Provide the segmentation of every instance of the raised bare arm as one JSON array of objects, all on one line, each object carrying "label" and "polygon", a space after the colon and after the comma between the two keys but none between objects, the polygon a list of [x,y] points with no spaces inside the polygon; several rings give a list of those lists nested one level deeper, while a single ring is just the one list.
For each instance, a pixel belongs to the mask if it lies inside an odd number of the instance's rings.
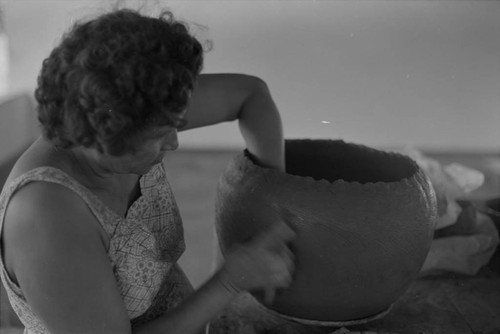
[{"label": "raised bare arm", "polygon": [[189,105],[186,117],[188,122],[184,130],[230,121],[238,120],[241,133],[245,141],[248,150],[262,166],[284,170],[284,149],[283,132],[280,115],[265,82],[257,77],[239,74],[200,74]]}]

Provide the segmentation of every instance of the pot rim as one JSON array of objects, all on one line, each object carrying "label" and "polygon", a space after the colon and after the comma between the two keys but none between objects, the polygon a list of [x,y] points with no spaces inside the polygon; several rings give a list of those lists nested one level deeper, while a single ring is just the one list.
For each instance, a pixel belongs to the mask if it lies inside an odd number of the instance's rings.
[{"label": "pot rim", "polygon": [[258,165],[250,157],[247,149],[235,156],[235,160],[239,165],[242,170],[246,170],[257,175],[264,177],[269,182],[277,183],[286,182],[293,180],[302,187],[343,188],[350,187],[348,188],[377,189],[395,190],[404,186],[409,186],[419,181],[423,180],[430,184],[430,181],[416,162],[411,157],[397,152],[380,150],[359,144],[345,142],[344,140],[322,139],[286,139],[285,143],[300,142],[337,142],[353,148],[365,150],[367,153],[385,157],[389,159],[407,162],[414,170],[410,176],[394,181],[379,181],[371,182],[347,181],[343,179],[332,181],[321,179],[317,180],[310,176],[304,176],[292,174],[275,169]]}]

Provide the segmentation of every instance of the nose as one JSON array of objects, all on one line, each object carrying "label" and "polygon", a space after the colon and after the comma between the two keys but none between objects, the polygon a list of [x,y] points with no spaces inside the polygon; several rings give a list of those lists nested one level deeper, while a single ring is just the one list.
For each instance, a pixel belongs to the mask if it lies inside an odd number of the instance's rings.
[{"label": "nose", "polygon": [[177,129],[173,129],[173,131],[169,132],[169,134],[165,137],[165,141],[162,146],[161,149],[163,151],[172,151],[177,149],[179,144],[178,143]]}]

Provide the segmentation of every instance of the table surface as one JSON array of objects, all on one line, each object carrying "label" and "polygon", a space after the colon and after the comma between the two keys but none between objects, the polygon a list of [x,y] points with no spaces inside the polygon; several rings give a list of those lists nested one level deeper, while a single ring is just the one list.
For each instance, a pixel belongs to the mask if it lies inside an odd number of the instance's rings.
[{"label": "table surface", "polygon": [[212,323],[210,334],[258,334],[263,333],[312,334],[341,333],[345,332],[364,333],[433,334],[500,334],[500,256],[498,252],[489,265],[482,269],[480,273],[474,277],[457,275],[450,275],[417,279],[400,299],[393,305],[392,309],[385,317],[361,325],[338,327],[334,328],[307,326],[281,318],[269,312],[248,295],[243,295],[235,300],[229,309]]}]

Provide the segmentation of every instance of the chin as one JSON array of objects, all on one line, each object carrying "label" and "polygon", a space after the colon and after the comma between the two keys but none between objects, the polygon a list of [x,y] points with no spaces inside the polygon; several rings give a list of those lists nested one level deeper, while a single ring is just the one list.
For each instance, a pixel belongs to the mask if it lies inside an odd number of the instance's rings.
[{"label": "chin", "polygon": [[151,164],[138,166],[131,168],[130,172],[131,174],[135,174],[141,176],[149,172],[157,163],[158,162],[152,162],[150,163]]}]

